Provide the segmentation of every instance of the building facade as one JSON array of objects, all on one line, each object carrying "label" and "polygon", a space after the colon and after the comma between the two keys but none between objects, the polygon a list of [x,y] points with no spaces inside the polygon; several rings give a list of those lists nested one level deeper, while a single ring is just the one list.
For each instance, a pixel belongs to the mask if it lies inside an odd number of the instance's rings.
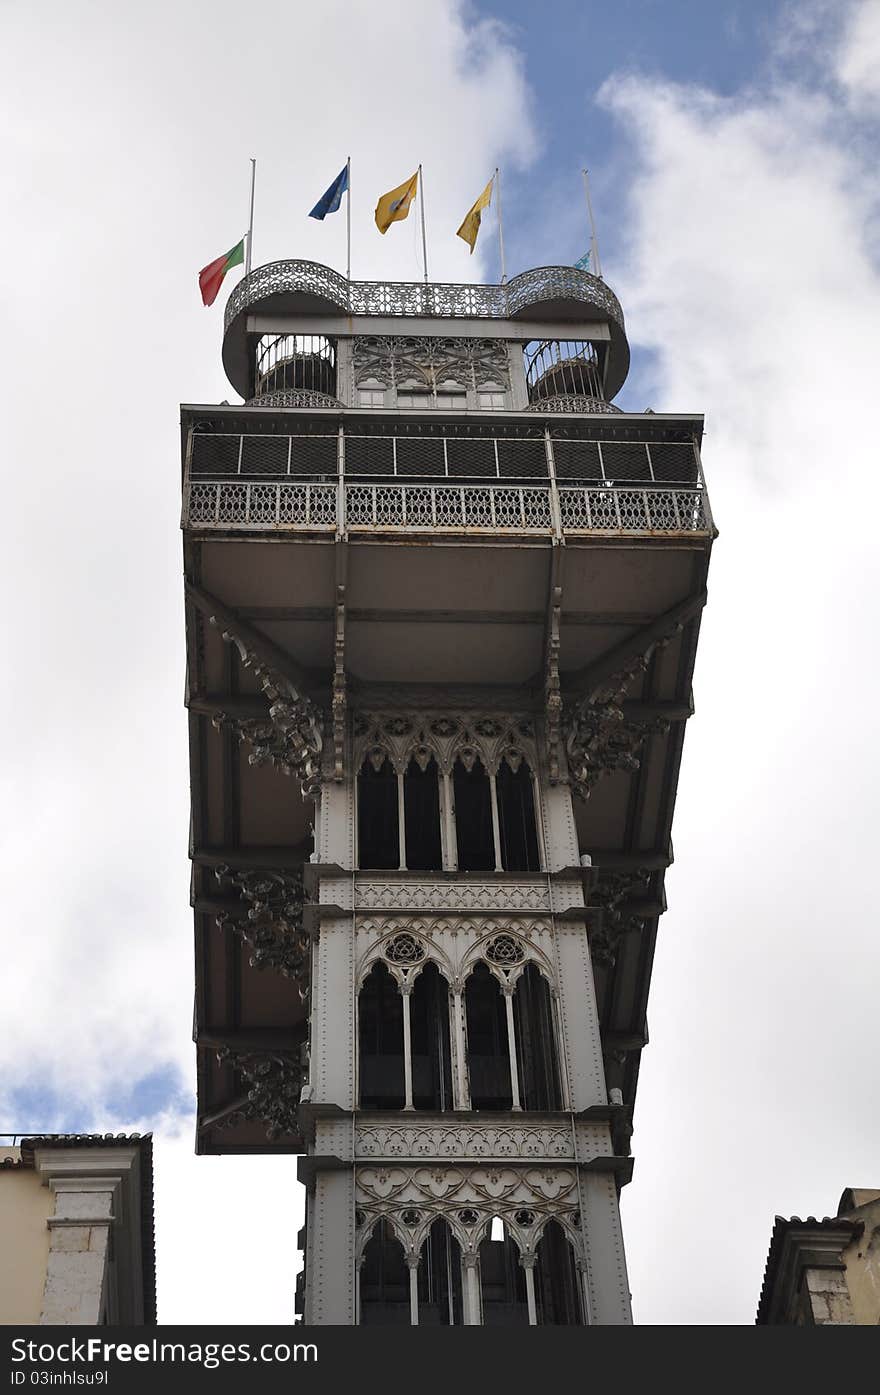
[{"label": "building facade", "polygon": [[880,1190],[847,1188],[841,1196],[836,1217],[776,1218],[765,1270],[765,1275],[756,1320],[756,1325],[880,1325]]},{"label": "building facade", "polygon": [[149,1136],[54,1135],[29,1137],[0,1136],[0,1325],[156,1325],[153,1215],[152,1144]]},{"label": "building facade", "polygon": [[700,461],[701,417],[621,413],[613,404],[629,362],[622,310],[604,281],[572,268],[540,268],[498,287],[353,283],[314,263],[285,262],[257,268],[234,289],[225,314],[223,364],[244,405],[182,408],[183,500],[200,1152],[296,1152],[307,1195],[300,1311],[307,1324],[624,1324],[632,1321],[618,1197],[633,1168],[629,1144],[654,945],[671,851],[671,824],[713,529]]}]

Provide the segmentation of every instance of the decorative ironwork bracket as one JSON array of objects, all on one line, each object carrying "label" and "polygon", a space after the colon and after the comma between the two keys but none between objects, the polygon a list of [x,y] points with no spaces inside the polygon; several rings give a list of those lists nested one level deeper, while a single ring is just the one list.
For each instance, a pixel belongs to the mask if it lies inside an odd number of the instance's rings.
[{"label": "decorative ironwork bracket", "polygon": [[233,1067],[247,1084],[247,1095],[240,1105],[216,1124],[222,1128],[258,1119],[265,1125],[268,1139],[273,1142],[285,1135],[298,1133],[297,1111],[301,1091],[307,1077],[306,1069],[295,1048],[289,1052],[269,1051],[238,1051],[228,1046],[221,1046],[216,1053],[218,1061]]},{"label": "decorative ironwork bracket", "polygon": [[240,740],[253,747],[248,761],[255,766],[268,764],[300,780],[304,796],[314,798],[319,791],[322,781],[323,726],[320,712],[302,690],[302,682],[294,667],[274,645],[245,623],[232,611],[207,593],[188,584],[187,592],[227,643],[235,646],[245,667],[252,668],[269,703],[267,718],[236,717],[219,710],[212,719],[216,728],[230,728]]},{"label": "decorative ironwork bracket", "polygon": [[669,718],[660,715],[641,719],[626,718],[623,707],[624,699],[633,682],[646,671],[655,651],[666,646],[700,610],[707,600],[705,590],[690,597],[661,616],[648,627],[613,649],[573,679],[589,686],[586,696],[575,700],[566,720],[566,745],[570,784],[574,794],[585,800],[601,776],[617,770],[637,771],[640,763],[638,752],[650,734],[665,734],[669,729]]},{"label": "decorative ironwork bracket", "polygon": [[566,747],[572,792],[583,800],[588,798],[594,786],[602,776],[617,770],[636,771],[640,764],[638,752],[649,735],[668,733],[670,723],[666,717],[657,717],[641,720],[629,720],[625,716],[622,704],[629,687],[637,677],[646,671],[652,653],[658,646],[669,642],[669,638],[654,643],[646,653],[630,661],[623,670],[595,689],[572,710],[567,723]]},{"label": "decorative ironwork bracket", "polygon": [[591,956],[596,965],[605,968],[614,967],[621,938],[626,932],[643,930],[645,917],[632,909],[630,903],[646,894],[652,873],[648,869],[639,868],[632,871],[610,871],[600,872],[599,878],[591,889],[588,908],[602,911],[597,923],[590,923],[589,936]]},{"label": "decorative ironwork bracket", "polygon": [[310,986],[310,939],[303,926],[304,889],[301,873],[243,870],[233,870],[222,864],[215,869],[218,882],[236,886],[248,908],[245,919],[237,918],[233,912],[221,911],[216,918],[218,926],[236,933],[251,949],[249,964],[256,969],[272,969],[295,981],[302,1001],[308,1001]]}]

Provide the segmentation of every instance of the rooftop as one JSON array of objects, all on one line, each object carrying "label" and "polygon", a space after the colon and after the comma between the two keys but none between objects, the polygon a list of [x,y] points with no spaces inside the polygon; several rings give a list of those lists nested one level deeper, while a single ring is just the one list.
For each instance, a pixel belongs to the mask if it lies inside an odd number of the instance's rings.
[{"label": "rooftop", "polygon": [[629,367],[629,352],[621,304],[603,279],[569,266],[540,267],[518,274],[504,285],[351,281],[325,265],[303,260],[284,260],[255,268],[236,285],[226,306],[224,321],[223,364],[230,382],[243,397],[249,397],[248,334],[277,326],[280,319],[322,320],[325,333],[377,333],[380,322],[393,319],[400,327],[411,321],[444,320],[444,334],[468,321],[493,322],[493,333],[502,337],[533,338],[527,327],[535,323],[604,325],[610,341],[606,391],[611,398],[623,384]]}]

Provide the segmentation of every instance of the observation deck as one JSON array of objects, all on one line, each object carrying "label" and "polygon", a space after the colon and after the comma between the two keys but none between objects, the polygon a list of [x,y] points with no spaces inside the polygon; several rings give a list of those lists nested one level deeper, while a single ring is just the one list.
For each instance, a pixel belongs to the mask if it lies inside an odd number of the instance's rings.
[{"label": "observation deck", "polygon": [[502,334],[505,323],[513,322],[520,333],[525,322],[534,321],[552,325],[595,322],[607,327],[606,397],[612,398],[624,383],[630,362],[622,309],[616,296],[602,279],[570,266],[538,267],[515,276],[504,285],[350,281],[325,265],[303,260],[287,260],[258,267],[237,284],[227,303],[224,319],[223,364],[230,382],[245,399],[253,394],[253,367],[248,338],[269,322],[293,318],[321,323],[324,333],[382,333],[382,322],[393,321],[395,333],[407,333],[401,322],[414,321],[410,332],[419,332],[418,321],[444,321],[444,332],[456,334],[478,322],[479,333]]}]

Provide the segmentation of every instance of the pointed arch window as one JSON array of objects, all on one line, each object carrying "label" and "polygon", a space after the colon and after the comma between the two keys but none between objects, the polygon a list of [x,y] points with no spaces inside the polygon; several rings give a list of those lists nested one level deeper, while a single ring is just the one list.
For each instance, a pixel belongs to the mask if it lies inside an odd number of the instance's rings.
[{"label": "pointed arch window", "polygon": [[516,1326],[529,1324],[529,1310],[525,1274],[520,1261],[519,1250],[510,1233],[505,1233],[504,1239],[499,1241],[487,1238],[482,1241],[479,1251],[480,1275],[484,1326]]},{"label": "pointed arch window", "polygon": [[452,1108],[452,1079],[449,1022],[449,995],[447,982],[433,963],[427,963],[416,977],[410,998],[411,1030],[411,1059],[413,1107],[417,1110],[444,1111]]},{"label": "pointed arch window", "polygon": [[455,822],[459,871],[479,871],[496,870],[495,840],[493,829],[494,812],[492,794],[489,778],[480,758],[476,756],[465,761],[460,756],[454,763],[453,774]]},{"label": "pointed arch window", "polygon": [[479,963],[468,978],[465,991],[467,1034],[467,1068],[472,1109],[509,1110],[513,1105],[509,1043],[506,1007],[500,984],[484,963]]},{"label": "pointed arch window", "polygon": [[583,1325],[582,1293],[571,1241],[557,1220],[551,1219],[546,1226],[538,1243],[535,1267],[535,1297],[537,1321],[540,1325]]},{"label": "pointed arch window", "polygon": [[[465,872],[538,872],[542,866],[534,773],[520,751],[509,745],[496,770],[494,756],[488,766],[474,744],[461,747],[450,769],[445,764],[441,778],[437,756],[425,745],[419,745],[401,758],[406,762],[395,767],[380,740],[366,752],[357,779],[358,866],[363,869],[393,869],[419,871],[459,870]],[[484,722],[498,734],[502,729],[491,717]]]},{"label": "pointed arch window", "polygon": [[530,962],[518,978],[514,994],[514,1012],[518,1073],[522,1108],[534,1111],[554,1111],[562,1107],[552,1001],[550,986],[535,964]]},{"label": "pointed arch window", "polygon": [[508,871],[539,871],[540,867],[536,820],[533,775],[525,760],[514,758],[509,762],[506,756],[502,761],[496,777],[496,788],[501,859],[502,867]]},{"label": "pointed arch window", "polygon": [[388,757],[381,758],[381,752],[369,754],[364,760],[358,778],[358,863],[361,868],[380,869],[399,868],[400,859],[399,799],[397,776]]},{"label": "pointed arch window", "polygon": [[397,986],[385,965],[376,963],[362,985],[358,998],[359,1082],[360,1107],[364,1109],[401,1109],[405,1099],[403,1002]]},{"label": "pointed arch window", "polygon": [[462,1321],[462,1280],[460,1247],[447,1222],[442,1218],[437,1218],[432,1224],[422,1247],[418,1279],[418,1305],[419,1325],[460,1325]]},{"label": "pointed arch window", "polygon": [[404,1251],[389,1222],[382,1218],[376,1224],[365,1248],[360,1274],[360,1325],[408,1325],[411,1320],[409,1291],[410,1287]]},{"label": "pointed arch window", "polygon": [[426,752],[421,752],[410,759],[404,775],[404,810],[406,865],[408,869],[426,871],[441,870],[443,865],[440,822],[439,774],[436,760]]}]

